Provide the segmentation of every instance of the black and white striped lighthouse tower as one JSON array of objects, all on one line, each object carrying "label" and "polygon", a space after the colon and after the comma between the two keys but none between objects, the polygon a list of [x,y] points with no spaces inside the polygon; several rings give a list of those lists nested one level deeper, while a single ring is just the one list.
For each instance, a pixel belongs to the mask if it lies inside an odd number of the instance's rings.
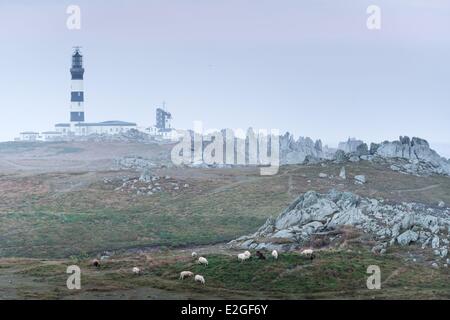
[{"label": "black and white striped lighthouse tower", "polygon": [[70,70],[71,74],[71,100],[70,117],[71,131],[76,132],[78,131],[74,125],[85,121],[84,110],[84,101],[83,78],[84,73],[83,62],[83,57],[81,53],[79,47],[75,47],[75,50],[72,56],[72,65]]}]

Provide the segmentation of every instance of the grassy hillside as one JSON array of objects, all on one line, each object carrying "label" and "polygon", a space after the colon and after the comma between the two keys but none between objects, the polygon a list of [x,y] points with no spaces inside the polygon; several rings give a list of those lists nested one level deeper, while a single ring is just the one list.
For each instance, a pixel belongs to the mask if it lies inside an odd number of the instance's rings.
[{"label": "grassy hillside", "polygon": [[[91,267],[89,260],[66,260],[50,261],[20,260],[0,260],[2,267],[4,280],[13,279],[18,286],[15,292],[19,297],[44,299],[111,298],[125,299],[132,298],[148,299],[157,298],[229,298],[315,299],[346,299],[350,298],[363,299],[450,299],[450,289],[448,282],[450,273],[448,268],[434,269],[419,262],[405,261],[404,249],[391,248],[386,256],[375,256],[365,247],[355,245],[341,250],[319,251],[316,259],[312,261],[295,252],[281,254],[278,260],[269,259],[263,260],[252,259],[242,263],[237,261],[235,253],[226,251],[206,252],[209,263],[207,267],[196,264],[188,251],[155,251],[139,255],[129,255],[117,256],[107,261],[103,261],[100,268]],[[67,276],[65,272],[67,266],[75,263],[82,268],[82,289],[78,291],[68,291],[65,286]],[[368,290],[366,284],[368,276],[366,272],[369,265],[378,265],[381,270],[381,290]],[[179,280],[179,271],[190,270],[205,277],[206,285],[195,283],[192,278]],[[139,266],[143,273],[138,276],[132,274],[131,270],[132,266]],[[6,296],[12,292],[0,287],[0,294]]]},{"label": "grassy hillside", "polygon": [[[253,232],[270,216],[275,216],[300,194],[309,190],[327,192],[332,188],[354,192],[361,195],[384,199],[395,202],[406,201],[424,202],[434,206],[441,200],[450,203],[450,180],[446,177],[417,177],[393,172],[388,169],[365,162],[347,165],[347,180],[343,181],[336,177],[340,169],[340,165],[316,166],[293,166],[283,167],[277,176],[261,177],[254,171],[242,171],[238,169],[209,170],[205,169],[184,169],[179,171],[168,169],[160,173],[173,175],[183,183],[189,183],[190,187],[179,192],[165,192],[147,197],[114,191],[114,185],[105,185],[102,181],[104,177],[113,177],[133,173],[112,171],[96,172],[53,173],[30,175],[0,175],[0,257],[19,257],[58,258],[95,253],[105,250],[145,246],[180,246],[206,244],[228,241],[241,235]],[[368,182],[361,186],[353,184],[352,177],[357,174],[366,174]],[[320,171],[335,176],[332,178],[318,178]]]},{"label": "grassy hillside", "polygon": [[[413,248],[389,248],[387,256],[375,256],[370,251],[370,239],[320,251],[317,259],[311,262],[294,252],[283,254],[278,261],[251,260],[241,264],[236,259],[236,252],[215,245],[255,231],[270,216],[276,216],[299,195],[309,190],[327,192],[332,188],[392,202],[413,201],[435,206],[440,200],[450,205],[450,179],[446,177],[417,177],[394,172],[384,166],[363,161],[347,164],[347,180],[337,179],[341,166],[337,164],[284,166],[276,176],[260,176],[255,168],[211,169],[159,167],[151,172],[162,177],[169,176],[181,186],[188,184],[189,188],[170,189],[148,196],[139,196],[134,192],[115,190],[127,179],[139,178],[139,171],[110,169],[116,157],[132,154],[161,161],[167,157],[167,146],[118,143],[97,145],[93,143],[55,144],[30,144],[0,145],[0,262],[0,298],[76,299],[81,298],[155,299],[200,298],[283,298],[363,298],[449,298],[449,268],[432,269],[430,252]],[[66,266],[77,263],[82,269],[82,290],[74,292],[66,289]],[[375,291],[366,289],[367,267],[373,263],[382,269],[382,290]],[[177,280],[181,270],[189,270],[205,275],[207,286],[194,283],[192,279]],[[106,250],[116,252],[98,270],[90,265],[90,259]],[[193,246],[202,246],[194,249],[207,256],[210,264],[207,268],[195,264],[189,254]],[[353,175],[366,174],[367,184],[354,185]],[[144,271],[141,276],[133,276],[130,269],[137,265]],[[329,178],[319,178],[319,173],[326,173]]]}]

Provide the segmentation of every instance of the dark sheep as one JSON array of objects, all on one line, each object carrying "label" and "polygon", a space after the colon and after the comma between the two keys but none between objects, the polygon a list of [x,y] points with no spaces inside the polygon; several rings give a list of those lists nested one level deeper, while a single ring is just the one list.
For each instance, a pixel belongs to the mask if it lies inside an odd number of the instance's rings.
[{"label": "dark sheep", "polygon": [[97,268],[100,267],[100,263],[99,260],[95,259],[92,261],[92,265]]},{"label": "dark sheep", "polygon": [[265,260],[266,258],[262,252],[258,251],[257,250],[256,255],[258,258],[258,259]]}]

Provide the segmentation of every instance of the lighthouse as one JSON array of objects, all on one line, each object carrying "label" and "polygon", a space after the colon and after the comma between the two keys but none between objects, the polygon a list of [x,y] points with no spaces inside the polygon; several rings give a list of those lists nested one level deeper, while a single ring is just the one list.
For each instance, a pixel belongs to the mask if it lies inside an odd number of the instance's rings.
[{"label": "lighthouse", "polygon": [[[106,134],[111,135],[120,134],[132,130],[137,130],[137,124],[133,122],[129,122],[117,120],[113,120],[100,122],[85,122],[84,105],[84,97],[83,78],[84,74],[83,61],[83,55],[81,54],[80,47],[74,47],[71,66],[70,70],[71,74],[71,93],[70,116],[70,121],[65,123],[56,123],[54,132],[44,132],[43,135],[45,140],[58,139],[65,139],[68,137],[73,138],[73,136],[87,136],[93,134]],[[26,139],[29,135],[24,134],[22,139]]]},{"label": "lighthouse", "polygon": [[72,56],[72,65],[70,70],[71,74],[71,96],[70,119],[70,128],[72,132],[76,134],[80,134],[82,132],[78,132],[80,127],[79,125],[85,121],[84,110],[84,101],[83,78],[84,73],[83,62],[83,57],[80,51],[80,47],[75,47],[75,50]]}]

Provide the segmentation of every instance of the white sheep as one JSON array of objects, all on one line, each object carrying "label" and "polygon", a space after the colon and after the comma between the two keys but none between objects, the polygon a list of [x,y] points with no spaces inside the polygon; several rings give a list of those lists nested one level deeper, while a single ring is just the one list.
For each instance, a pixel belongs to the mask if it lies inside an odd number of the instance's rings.
[{"label": "white sheep", "polygon": [[140,269],[138,267],[134,267],[133,266],[132,271],[135,275],[139,275],[140,273]]},{"label": "white sheep", "polygon": [[191,258],[196,258],[197,257],[197,253],[196,252],[192,252],[191,256],[193,257]]},{"label": "white sheep", "polygon": [[208,262],[206,258],[202,257],[199,257],[198,262],[200,264],[204,264],[202,265],[208,266]]},{"label": "white sheep", "polygon": [[180,274],[180,280],[182,280],[186,277],[192,277],[194,274],[190,271],[182,271]]},{"label": "white sheep", "polygon": [[315,255],[313,249],[306,249],[301,252],[301,255],[309,257],[311,260],[315,258]]},{"label": "white sheep", "polygon": [[252,254],[248,251],[245,251],[244,253],[249,259],[251,255]]},{"label": "white sheep", "polygon": [[239,255],[238,253],[238,260],[241,262],[245,261],[245,260],[249,259],[249,256],[244,253],[240,253]]},{"label": "white sheep", "polygon": [[273,250],[271,254],[272,256],[275,260],[278,259],[278,254],[277,250]]},{"label": "white sheep", "polygon": [[201,275],[195,275],[194,280],[195,282],[199,282],[204,285],[205,284],[205,280],[203,276]]}]

